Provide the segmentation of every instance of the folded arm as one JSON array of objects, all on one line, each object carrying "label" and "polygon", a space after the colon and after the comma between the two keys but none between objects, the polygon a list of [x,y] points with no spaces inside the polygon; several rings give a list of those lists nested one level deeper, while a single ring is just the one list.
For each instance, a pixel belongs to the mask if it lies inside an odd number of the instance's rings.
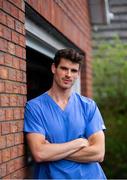
[{"label": "folded arm", "polygon": [[81,148],[80,150],[71,154],[65,159],[70,160],[72,160],[73,161],[85,163],[92,162],[102,162],[104,157],[105,151],[105,141],[104,132],[102,131],[100,131],[92,135],[88,138],[89,146]]},{"label": "folded arm", "polygon": [[87,140],[82,138],[76,139],[72,141],[64,143],[57,144],[53,143],[48,143],[48,142],[42,134],[34,133],[28,133],[26,136],[28,144],[30,148],[32,154],[36,162],[49,161],[54,161],[62,159],[67,157],[68,156],[84,147],[88,146],[88,142]]}]

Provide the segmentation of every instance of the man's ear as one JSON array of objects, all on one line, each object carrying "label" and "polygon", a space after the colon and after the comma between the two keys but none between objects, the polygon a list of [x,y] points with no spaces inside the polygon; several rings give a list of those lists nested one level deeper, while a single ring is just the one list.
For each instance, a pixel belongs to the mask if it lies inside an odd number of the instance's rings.
[{"label": "man's ear", "polygon": [[55,65],[56,64],[52,63],[51,68],[52,73],[54,74],[56,69]]}]

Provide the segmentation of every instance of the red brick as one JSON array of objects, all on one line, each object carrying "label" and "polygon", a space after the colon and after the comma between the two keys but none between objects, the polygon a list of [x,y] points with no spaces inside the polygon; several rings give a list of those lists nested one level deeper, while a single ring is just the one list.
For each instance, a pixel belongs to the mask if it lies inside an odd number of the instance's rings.
[{"label": "red brick", "polygon": [[17,119],[21,119],[20,108],[17,108],[13,110],[14,114],[14,119],[16,120]]},{"label": "red brick", "polygon": [[8,0],[12,3],[10,4],[13,4],[18,7],[20,8],[21,4],[20,5],[21,0]]},{"label": "red brick", "polygon": [[23,48],[22,47],[17,45],[16,48],[16,56],[22,58],[23,58]]},{"label": "red brick", "polygon": [[11,3],[10,9],[11,7],[11,15],[16,18],[18,18],[18,13],[19,9],[12,4]]},{"label": "red brick", "polygon": [[13,87],[11,82],[5,82],[5,92],[8,93],[13,93]]},{"label": "red brick", "polygon": [[23,48],[23,59],[27,60],[26,59],[26,50],[27,49]]},{"label": "red brick", "polygon": [[19,62],[19,58],[15,57],[13,57],[13,67],[17,69],[19,69],[19,65],[20,67]]},{"label": "red brick", "polygon": [[14,23],[14,21],[15,23],[14,18],[10,17],[12,16],[7,15],[7,26],[12,29],[14,29],[14,25],[15,27]]},{"label": "red brick", "polygon": [[22,82],[26,82],[26,72],[22,72]]},{"label": "red brick", "polygon": [[23,133],[16,133],[15,136],[15,145],[17,145],[23,143]]},{"label": "red brick", "polygon": [[0,96],[0,100],[1,106],[9,106],[10,102],[9,101],[9,95],[5,94],[1,94]]},{"label": "red brick", "polygon": [[22,85],[21,87],[20,85],[20,94],[22,94],[26,95],[27,93],[27,89],[26,85]]},{"label": "red brick", "polygon": [[25,161],[24,157],[20,157],[16,159],[15,160],[15,170],[17,170],[25,166]]},{"label": "red brick", "polygon": [[19,34],[17,32],[13,31],[12,32],[12,42],[16,43],[17,45],[19,41]]},{"label": "red brick", "polygon": [[25,37],[26,32],[25,27],[24,25],[22,29],[22,33]]},{"label": "red brick", "polygon": [[0,151],[0,165],[2,162],[2,151]]},{"label": "red brick", "polygon": [[26,61],[20,60],[20,70],[26,71]]},{"label": "red brick", "polygon": [[4,57],[4,53],[2,52],[0,52],[0,64],[3,65],[4,65],[5,62]]},{"label": "red brick", "polygon": [[24,106],[24,97],[22,96],[18,96],[18,105],[20,106]]},{"label": "red brick", "polygon": [[11,30],[4,26],[3,27],[3,38],[4,38],[11,41]]},{"label": "red brick", "polygon": [[24,12],[23,12],[19,10],[18,13],[19,20],[24,23],[25,21],[25,16]]},{"label": "red brick", "polygon": [[27,97],[25,95],[23,98],[23,105],[24,107],[27,101]]},{"label": "red brick", "polygon": [[8,52],[11,54],[15,55],[16,49],[16,47],[14,43],[10,42],[8,42]]},{"label": "red brick", "polygon": [[24,13],[25,13],[25,1],[22,1],[22,5],[20,6],[23,8],[21,8]]},{"label": "red brick", "polygon": [[22,82],[22,71],[18,71],[17,69],[16,74],[16,80],[20,82]]},{"label": "red brick", "polygon": [[8,176],[4,176],[4,178],[2,179],[7,180],[11,179],[11,175],[6,175]]},{"label": "red brick", "polygon": [[0,133],[1,135],[2,127],[2,123],[0,123]]},{"label": "red brick", "polygon": [[0,167],[0,176],[2,177],[6,175],[6,164],[4,163],[5,164],[1,164]]},{"label": "red brick", "polygon": [[[23,179],[18,177],[18,173],[19,172],[15,171],[14,172],[10,174],[10,179]],[[23,177],[22,175],[21,177]],[[20,170],[19,169],[19,171],[20,171]]]},{"label": "red brick", "polygon": [[6,25],[7,21],[6,20],[6,14],[0,10],[1,23]]},{"label": "red brick", "polygon": [[3,3],[3,10],[7,12],[8,13],[12,12],[11,11],[11,4],[6,0],[4,0]]},{"label": "red brick", "polygon": [[6,52],[7,52],[7,40],[3,39],[0,38],[0,50]]},{"label": "red brick", "polygon": [[0,37],[3,37],[3,27],[4,27],[1,23],[0,25]]},{"label": "red brick", "polygon": [[18,154],[18,156],[23,156],[25,154],[24,149],[25,149],[23,144],[21,144],[17,146]]},{"label": "red brick", "polygon": [[12,148],[11,146],[11,158],[13,159],[17,157],[18,157],[18,147],[17,146],[13,146]]},{"label": "red brick", "polygon": [[2,66],[0,68],[0,78],[5,79],[9,78],[8,77],[8,69]]},{"label": "red brick", "polygon": [[5,92],[5,89],[4,82],[0,81],[0,93],[3,92]]},{"label": "red brick", "polygon": [[21,108],[20,112],[21,118],[22,120],[24,117],[24,108]]},{"label": "red brick", "polygon": [[9,134],[10,132],[10,124],[7,122],[4,123],[3,121],[2,126],[2,135]]},{"label": "red brick", "polygon": [[10,102],[10,106],[17,106],[17,95],[11,95]]},{"label": "red brick", "polygon": [[4,121],[5,119],[5,109],[1,108],[0,111],[0,121]]},{"label": "red brick", "polygon": [[3,0],[1,0],[0,3],[0,8],[3,8]]},{"label": "red brick", "polygon": [[8,162],[7,163],[7,174],[9,174],[15,171],[15,162],[16,161],[12,160]]},{"label": "red brick", "polygon": [[[19,132],[18,131],[17,123],[16,122],[12,122],[10,125],[11,131],[11,133]],[[15,137],[13,138],[15,139]],[[13,141],[15,142],[15,140]],[[14,144],[15,144],[16,143],[14,143]]]},{"label": "red brick", "polygon": [[5,54],[5,64],[6,66],[10,66],[11,68],[12,64],[12,55],[8,54]]},{"label": "red brick", "polygon": [[[7,147],[14,146],[14,134],[8,134],[7,136],[6,134]],[[12,157],[11,156],[11,158],[12,158]]]},{"label": "red brick", "polygon": [[2,150],[2,162],[5,162],[10,160],[10,148],[9,148]]},{"label": "red brick", "polygon": [[24,10],[23,9],[23,1],[21,0],[8,0],[11,2],[20,9]]},{"label": "red brick", "polygon": [[22,132],[23,130],[23,120],[21,120],[17,122],[18,132]]},{"label": "red brick", "polygon": [[25,37],[26,36],[20,35],[19,38],[19,42],[18,42],[20,46],[25,47],[26,46]]},{"label": "red brick", "polygon": [[14,85],[13,83],[13,93],[17,93],[20,94],[20,86],[19,85],[15,83]]},{"label": "red brick", "polygon": [[13,120],[13,109],[12,108],[8,108],[7,110],[6,108],[6,120]]},{"label": "red brick", "polygon": [[1,136],[0,134],[0,149],[2,149],[6,147],[6,136]]},{"label": "red brick", "polygon": [[[20,169],[17,171],[16,172],[17,177],[16,175],[17,179],[21,179],[21,178],[25,179],[29,178],[30,175],[29,170],[27,167],[23,167],[25,168]],[[29,174],[28,175],[28,173],[29,173]],[[14,178],[13,177],[13,179],[14,179]]]},{"label": "red brick", "polygon": [[20,22],[16,20],[15,21],[15,30],[20,33],[22,34],[23,32],[23,24]]},{"label": "red brick", "polygon": [[13,80],[16,81],[16,70],[15,69],[11,69],[10,67],[9,72],[9,80]]}]

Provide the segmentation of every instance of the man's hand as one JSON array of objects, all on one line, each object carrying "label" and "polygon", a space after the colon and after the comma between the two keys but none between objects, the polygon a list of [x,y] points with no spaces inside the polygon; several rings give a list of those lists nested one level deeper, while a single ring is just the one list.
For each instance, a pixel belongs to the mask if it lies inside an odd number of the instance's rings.
[{"label": "man's hand", "polygon": [[79,142],[79,145],[82,149],[84,147],[88,147],[89,145],[89,141],[87,139],[83,138],[80,138],[73,140]]}]

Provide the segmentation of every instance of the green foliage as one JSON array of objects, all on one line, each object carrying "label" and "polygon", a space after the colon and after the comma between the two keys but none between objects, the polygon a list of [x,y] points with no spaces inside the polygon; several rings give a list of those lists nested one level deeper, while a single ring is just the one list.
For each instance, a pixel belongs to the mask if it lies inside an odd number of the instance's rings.
[{"label": "green foliage", "polygon": [[126,127],[127,123],[126,121],[126,117],[122,115],[115,115],[111,116],[108,114],[104,114],[104,117],[107,129],[105,133],[106,133],[106,150],[105,159],[102,165],[108,179],[123,179],[127,178],[127,163],[126,165],[127,159],[127,154],[126,156],[127,148],[127,137],[126,139],[127,134]]},{"label": "green foliage", "polygon": [[100,105],[107,111],[111,111],[122,113],[126,112],[127,102],[127,44],[123,44],[121,40],[117,37],[110,43],[104,42],[100,44],[97,50],[94,55],[93,62],[93,79],[94,97],[98,103]]},{"label": "green foliage", "polygon": [[109,180],[110,179],[116,179],[127,178],[127,164],[126,166],[127,158],[126,154],[127,150],[127,130],[126,132],[127,122],[126,118],[127,112],[127,44],[125,44],[117,37],[110,42],[103,42],[99,44],[93,56],[93,88],[94,98],[98,105],[102,113],[107,128],[106,133],[106,155],[104,163],[102,165],[105,172]]}]

